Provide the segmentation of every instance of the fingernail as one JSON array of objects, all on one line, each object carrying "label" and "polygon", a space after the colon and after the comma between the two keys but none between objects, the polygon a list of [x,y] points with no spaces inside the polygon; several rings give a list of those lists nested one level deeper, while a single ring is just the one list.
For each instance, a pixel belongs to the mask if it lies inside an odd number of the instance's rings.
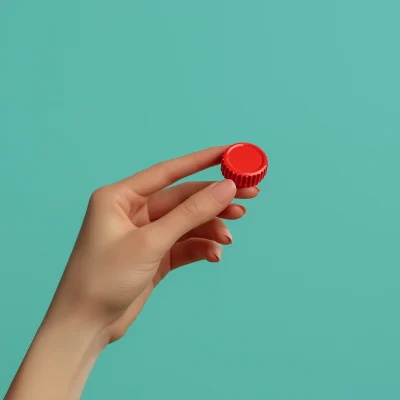
[{"label": "fingernail", "polygon": [[237,206],[241,208],[243,212],[243,215],[246,214],[247,210],[244,206],[238,204]]},{"label": "fingernail", "polygon": [[229,244],[232,244],[232,236],[229,230],[223,230],[223,233],[227,240]]},{"label": "fingernail", "polygon": [[219,249],[216,249],[214,250],[214,254],[217,259],[216,261],[219,262],[221,258],[222,253],[221,249],[217,248]]},{"label": "fingernail", "polygon": [[213,196],[218,203],[223,204],[224,204],[232,200],[236,192],[236,187],[233,181],[228,179],[229,180],[224,180],[217,183],[213,186],[212,191]]}]

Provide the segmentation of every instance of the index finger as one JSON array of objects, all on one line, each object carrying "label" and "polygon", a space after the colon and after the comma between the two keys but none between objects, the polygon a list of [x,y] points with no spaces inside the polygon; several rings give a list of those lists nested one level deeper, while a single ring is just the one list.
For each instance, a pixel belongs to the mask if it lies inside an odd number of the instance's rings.
[{"label": "index finger", "polygon": [[221,158],[224,151],[228,146],[216,146],[156,164],[151,167],[137,173],[120,182],[127,185],[138,194],[143,196],[147,196],[164,188],[186,177],[216,165],[221,162]]}]

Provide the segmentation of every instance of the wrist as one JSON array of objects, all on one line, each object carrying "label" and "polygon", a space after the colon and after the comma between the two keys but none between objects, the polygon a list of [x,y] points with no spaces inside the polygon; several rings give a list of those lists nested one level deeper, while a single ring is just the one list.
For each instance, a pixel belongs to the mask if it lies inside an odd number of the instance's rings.
[{"label": "wrist", "polygon": [[105,319],[96,315],[81,304],[76,304],[57,298],[51,305],[44,318],[38,333],[50,331],[64,340],[69,336],[72,342],[81,341],[83,338],[90,343],[96,343],[103,348],[109,343],[109,337],[107,329],[107,323]]},{"label": "wrist", "polygon": [[102,351],[109,342],[109,336],[105,324],[85,313],[81,312],[60,312],[56,309],[50,309],[42,323],[35,338],[37,340],[42,337],[48,339],[50,336],[53,343],[60,344],[60,350],[74,350],[83,353],[98,353]]},{"label": "wrist", "polygon": [[16,377],[6,397],[7,400],[22,399],[28,398],[34,400],[39,399],[43,400],[52,399],[79,399],[88,376],[98,357],[109,342],[109,336],[102,324],[84,313],[63,310],[52,305],[42,323],[35,337]]}]

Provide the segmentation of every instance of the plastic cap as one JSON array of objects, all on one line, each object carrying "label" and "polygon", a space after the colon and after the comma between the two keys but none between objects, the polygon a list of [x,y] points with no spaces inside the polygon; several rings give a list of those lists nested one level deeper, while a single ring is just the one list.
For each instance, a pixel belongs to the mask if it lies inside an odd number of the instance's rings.
[{"label": "plastic cap", "polygon": [[222,157],[221,170],[223,175],[226,179],[230,179],[234,181],[237,187],[252,187],[257,185],[266,175],[268,166],[268,159],[264,151],[257,146],[249,143],[236,143],[225,150],[225,151]]}]

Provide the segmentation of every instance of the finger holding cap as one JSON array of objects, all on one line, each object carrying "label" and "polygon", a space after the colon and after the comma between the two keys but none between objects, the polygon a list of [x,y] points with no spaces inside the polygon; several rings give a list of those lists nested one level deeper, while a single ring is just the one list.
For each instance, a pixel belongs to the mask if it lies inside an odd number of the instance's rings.
[{"label": "finger holding cap", "polygon": [[216,146],[167,161],[161,162],[134,175],[120,182],[121,183],[127,185],[138,194],[142,196],[148,196],[186,177],[216,165],[220,163],[222,155],[228,146]]}]

